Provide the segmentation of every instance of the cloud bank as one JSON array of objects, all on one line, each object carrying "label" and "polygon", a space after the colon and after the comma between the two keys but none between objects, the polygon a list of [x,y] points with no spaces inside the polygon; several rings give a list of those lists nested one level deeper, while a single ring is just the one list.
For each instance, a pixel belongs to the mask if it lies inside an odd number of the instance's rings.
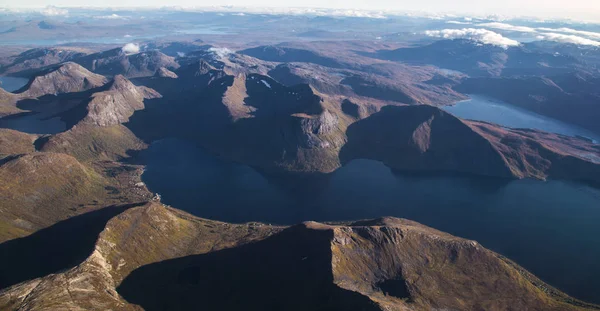
[{"label": "cloud bank", "polygon": [[[600,40],[600,33],[596,32],[586,31],[569,28],[551,28],[539,27],[535,28],[531,27],[514,25],[506,23],[496,22],[475,24],[476,26],[512,32],[520,32],[524,33],[535,34],[537,40],[555,41],[561,43],[566,43],[593,46],[600,46],[600,42],[595,40]],[[485,43],[482,39],[477,39],[477,37],[486,36],[490,41],[498,43],[489,43],[505,47],[515,44],[507,43],[510,39],[503,37],[499,34],[491,32],[486,29],[476,29],[469,28],[467,29],[460,29],[454,30],[448,29],[440,31],[436,31],[425,33],[429,36],[448,38],[466,38]],[[457,24],[461,24],[461,22],[450,21],[446,23]],[[504,38],[503,40],[497,36]],[[475,32],[477,30],[480,32]]]},{"label": "cloud bank", "polygon": [[573,35],[562,34],[556,33],[544,33],[537,36],[536,39],[541,40],[552,41],[562,43],[568,43],[582,45],[586,45],[600,47],[600,42],[585,38]]},{"label": "cloud bank", "polygon": [[559,28],[555,29],[551,28],[537,28],[538,30],[559,33],[563,33],[580,35],[586,37],[597,39],[600,39],[600,33],[587,31],[577,30],[569,28]]},{"label": "cloud bank", "polygon": [[468,39],[480,43],[498,46],[506,49],[511,46],[518,46],[520,42],[505,37],[495,32],[486,29],[465,28],[461,29],[454,29],[434,30],[426,31],[425,34],[431,37],[437,37],[447,39]]},{"label": "cloud bank", "polygon": [[537,32],[536,29],[530,27],[522,26],[518,26],[505,23],[495,22],[491,22],[489,23],[485,23],[477,24],[477,26],[508,31],[522,32],[533,33]]},{"label": "cloud bank", "polygon": [[140,46],[137,44],[133,43],[129,43],[122,47],[122,51],[126,54],[134,54],[139,53],[140,50]]}]

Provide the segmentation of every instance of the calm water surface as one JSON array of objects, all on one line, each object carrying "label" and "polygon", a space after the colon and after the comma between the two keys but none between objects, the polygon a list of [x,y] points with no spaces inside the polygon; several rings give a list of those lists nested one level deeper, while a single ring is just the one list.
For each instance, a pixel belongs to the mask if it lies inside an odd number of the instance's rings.
[{"label": "calm water surface", "polygon": [[13,92],[16,91],[27,84],[28,80],[28,79],[24,78],[14,77],[0,76],[0,87],[9,92]]},{"label": "calm water surface", "polygon": [[250,167],[216,158],[192,144],[182,140],[166,139],[154,143],[139,157],[148,166],[142,177],[152,191],[160,193],[165,203],[202,217],[233,222],[260,221],[269,223],[290,224],[308,220],[346,220],[389,216],[404,217],[462,237],[476,240],[488,248],[508,256],[546,281],[576,297],[590,301],[600,302],[600,203],[600,190],[573,182],[524,180],[512,181],[476,177],[407,175],[395,173],[379,162],[364,160],[355,160],[332,174],[315,177],[282,176],[276,177],[262,174]]},{"label": "calm water surface", "polygon": [[459,117],[466,119],[485,121],[515,128],[530,128],[571,136],[582,136],[593,140],[597,143],[600,142],[600,136],[592,132],[582,128],[523,109],[517,107],[498,100],[476,95],[468,95],[471,99],[459,102],[452,106],[446,106],[443,109]]},{"label": "calm water surface", "polygon": [[31,134],[55,134],[66,130],[66,124],[58,117],[50,116],[44,113],[27,112],[0,118],[0,128],[7,128]]}]

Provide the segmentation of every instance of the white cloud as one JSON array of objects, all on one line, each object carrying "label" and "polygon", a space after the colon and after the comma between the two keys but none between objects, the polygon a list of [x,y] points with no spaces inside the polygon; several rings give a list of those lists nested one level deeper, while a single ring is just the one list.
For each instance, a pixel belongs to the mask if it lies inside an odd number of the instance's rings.
[{"label": "white cloud", "polygon": [[600,39],[600,33],[595,32],[585,31],[568,28],[559,28],[555,29],[551,28],[536,28],[541,31],[545,31],[557,33],[564,33],[581,35],[587,37],[596,39]]},{"label": "white cloud", "polygon": [[245,16],[245,13],[239,12],[241,13],[235,13],[231,15],[235,16]]},{"label": "white cloud", "polygon": [[485,23],[477,24],[477,26],[508,31],[522,32],[533,33],[537,32],[536,29],[530,27],[522,26],[518,26],[505,23],[495,22],[491,22],[489,23]]},{"label": "white cloud", "polygon": [[469,22],[466,22],[456,21],[451,20],[453,21],[448,21],[445,23],[452,24],[465,25],[469,25],[473,23]]},{"label": "white cloud", "polygon": [[489,30],[484,29],[466,28],[461,29],[454,29],[434,30],[426,31],[425,34],[431,37],[437,37],[447,39],[467,39],[484,44],[496,45],[505,49],[511,46],[518,46],[520,42],[505,37],[499,34]]},{"label": "white cloud", "polygon": [[585,38],[579,36],[563,34],[555,33],[543,33],[537,36],[537,40],[542,40],[553,41],[563,43],[568,43],[581,45],[600,46],[600,42]]},{"label": "white cloud", "polygon": [[207,50],[217,55],[219,58],[223,58],[232,53],[233,53],[233,51],[227,48],[216,47],[212,47]]},{"label": "white cloud", "polygon": [[93,18],[100,19],[110,19],[114,20],[119,19],[126,19],[129,17],[125,16],[121,16],[117,14],[110,14],[112,15],[100,16],[96,16]]},{"label": "white cloud", "polygon": [[126,45],[122,47],[122,51],[127,54],[134,54],[139,53],[140,50],[140,46],[138,44],[132,43],[127,43]]},{"label": "white cloud", "polygon": [[53,6],[46,6],[48,7],[42,9],[39,13],[45,16],[64,16],[68,15],[68,10],[61,8],[60,8]]}]

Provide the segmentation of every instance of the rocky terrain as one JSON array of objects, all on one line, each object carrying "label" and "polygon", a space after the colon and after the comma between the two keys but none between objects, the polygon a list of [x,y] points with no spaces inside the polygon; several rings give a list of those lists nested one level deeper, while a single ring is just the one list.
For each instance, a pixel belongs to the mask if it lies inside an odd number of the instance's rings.
[{"label": "rocky terrain", "polygon": [[[473,175],[501,179],[565,179],[600,184],[600,146],[591,140],[458,118],[438,107],[462,100],[473,90],[484,90],[512,103],[595,130],[595,75],[580,68],[583,63],[572,55],[551,58],[531,47],[504,49],[467,42],[442,40],[427,46],[405,47],[347,42],[345,54],[337,59],[331,49],[333,42],[307,43],[255,46],[237,51],[205,45],[200,41],[142,43],[135,52],[121,47],[103,51],[43,49],[31,50],[1,61],[1,71],[31,76],[30,83],[14,94],[0,89],[0,117],[40,116],[38,120],[56,119],[65,124],[63,131],[26,133],[0,128],[0,245],[0,296],[1,310],[196,310],[199,299],[208,310],[552,310],[598,310],[597,306],[578,301],[551,287],[515,263],[473,241],[455,237],[408,220],[394,218],[330,223],[307,222],[289,227],[258,223],[231,224],[199,218],[162,204],[140,179],[146,164],[138,155],[159,139],[177,138],[192,142],[220,158],[250,166],[265,174],[327,175],[356,159],[378,160],[393,170],[419,173]],[[72,27],[38,22],[36,28]],[[497,91],[497,85],[513,90],[509,93]],[[578,109],[564,103],[572,98]]]},{"label": "rocky terrain", "polygon": [[[235,225],[197,218],[155,202],[140,206],[121,209],[121,213],[108,221],[86,258],[72,268],[15,285],[0,292],[0,307],[7,309],[48,310],[64,309],[107,310],[130,310],[195,309],[200,298],[208,309],[235,309],[242,307],[252,310],[278,309],[381,310],[477,309],[496,310],[524,309],[533,310],[583,310],[596,308],[568,297],[545,284],[507,259],[484,248],[476,242],[455,237],[407,220],[390,218],[339,224],[325,224],[309,222],[286,228],[253,223]],[[269,293],[269,299],[265,299],[264,293]]]},{"label": "rocky terrain", "polygon": [[154,75],[159,68],[164,67],[170,69],[175,69],[180,66],[173,57],[164,54],[157,50],[151,50],[144,52],[129,54],[121,48],[117,48],[110,50],[92,54],[73,60],[87,69],[96,73],[108,76],[123,75],[129,78],[136,77],[150,76]]},{"label": "rocky terrain", "polygon": [[37,69],[65,62],[84,56],[90,53],[90,51],[83,48],[65,47],[54,47],[50,48],[37,48],[26,50],[26,51],[14,56],[2,59],[0,63],[0,74],[15,74],[21,76],[27,76],[32,73]]},{"label": "rocky terrain", "polygon": [[37,73],[24,88],[22,92],[17,93],[22,98],[36,98],[45,95],[55,95],[65,93],[79,92],[99,87],[106,83],[107,79],[103,76],[95,74],[75,63],[68,62],[58,65],[52,66]]}]

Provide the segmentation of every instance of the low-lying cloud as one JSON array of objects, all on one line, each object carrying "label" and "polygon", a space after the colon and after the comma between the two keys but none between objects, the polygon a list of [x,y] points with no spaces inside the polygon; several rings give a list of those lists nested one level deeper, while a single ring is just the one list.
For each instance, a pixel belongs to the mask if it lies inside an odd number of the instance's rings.
[{"label": "low-lying cloud", "polygon": [[117,20],[122,19],[126,19],[129,17],[125,16],[121,16],[117,14],[113,14],[109,15],[101,16],[96,16],[93,18],[100,19]]},{"label": "low-lying cloud", "polygon": [[41,10],[40,13],[41,14],[45,16],[64,16],[68,15],[68,10],[61,8],[60,8],[53,6],[47,6],[47,7]]},{"label": "low-lying cloud", "polygon": [[233,51],[227,48],[221,47],[212,47],[208,49],[208,51],[213,53],[219,57],[219,58],[223,58],[227,56],[228,55],[233,53]]},{"label": "low-lying cloud", "polygon": [[140,52],[140,47],[138,44],[132,43],[127,43],[126,45],[122,47],[122,51],[126,54],[135,54]]},{"label": "low-lying cloud", "polygon": [[495,32],[486,29],[465,28],[461,29],[454,29],[434,30],[426,31],[425,34],[431,37],[437,37],[447,39],[468,39],[480,43],[498,46],[506,49],[511,46],[518,46],[520,42],[505,37]]},{"label": "low-lying cloud", "polygon": [[587,31],[577,30],[569,28],[555,28],[557,29],[549,28],[536,28],[541,31],[545,31],[557,33],[563,33],[580,35],[586,37],[597,39],[600,39],[600,33]]},{"label": "low-lying cloud", "polygon": [[539,40],[553,41],[555,42],[575,44],[582,45],[596,46],[600,46],[600,42],[585,38],[579,36],[563,34],[555,33],[543,33],[535,37]]},{"label": "low-lying cloud", "polygon": [[452,21],[448,21],[445,23],[450,24],[467,25],[469,25],[473,23],[471,22],[466,22],[458,21],[450,20]]},{"label": "low-lying cloud", "polygon": [[[592,46],[600,46],[600,33],[596,32],[586,31],[569,28],[561,28],[533,27],[521,26],[498,22],[478,23],[476,26],[505,31],[527,33],[535,35],[537,40],[542,40]],[[505,47],[513,45],[515,41],[504,37],[499,34],[490,31],[486,29],[475,29],[470,28],[466,29],[458,29],[453,31],[449,29],[439,31],[429,32],[425,33],[430,36],[448,38],[466,38],[485,43],[482,39],[476,38],[485,36],[489,42],[497,42],[495,43],[488,43]],[[446,23],[455,24],[462,24],[462,22],[450,21]]]},{"label": "low-lying cloud", "polygon": [[518,26],[505,23],[495,22],[491,22],[489,23],[485,23],[477,24],[477,26],[508,31],[522,32],[533,33],[537,32],[536,29],[530,27],[522,26]]}]

